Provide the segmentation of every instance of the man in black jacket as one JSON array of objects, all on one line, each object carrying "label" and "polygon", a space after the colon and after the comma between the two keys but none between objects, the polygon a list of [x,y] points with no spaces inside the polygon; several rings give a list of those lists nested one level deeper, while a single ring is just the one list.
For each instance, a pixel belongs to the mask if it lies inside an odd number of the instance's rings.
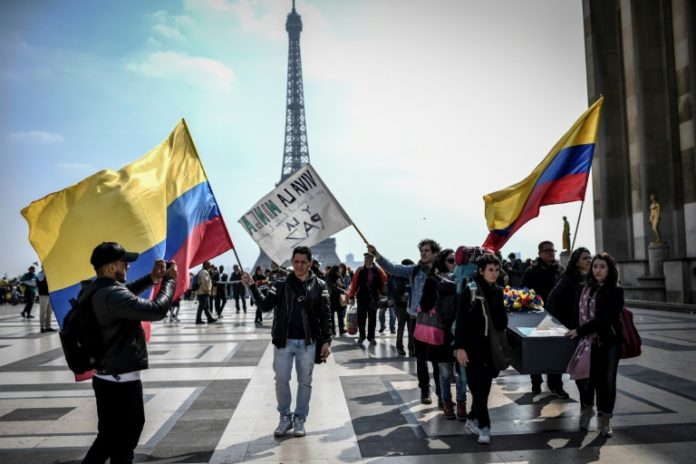
[{"label": "man in black jacket", "polygon": [[[330,355],[331,336],[329,294],[325,283],[310,271],[312,259],[311,250],[307,247],[297,247],[293,250],[292,261],[293,271],[285,279],[277,280],[266,295],[261,294],[248,273],[244,273],[242,280],[244,285],[248,286],[258,305],[263,311],[274,310],[274,318],[272,330],[272,342],[275,347],[273,367],[275,373],[276,393],[280,422],[274,433],[275,436],[285,436],[288,431],[294,427],[294,437],[305,437],[305,422],[309,411],[312,377],[315,360],[316,350],[320,349],[319,356],[322,362]],[[293,364],[295,364],[298,384],[294,417],[290,410],[292,396],[289,383],[291,377]]]},{"label": "man in black jacket", "polygon": [[[128,265],[138,259],[138,254],[126,251],[120,244],[106,241],[94,249],[90,261],[97,274],[97,279],[84,287],[78,299],[93,308],[105,346],[105,353],[93,378],[93,386],[97,403],[98,425],[98,435],[82,463],[103,463],[110,458],[112,463],[133,463],[134,454],[144,423],[143,391],[139,371],[149,368],[145,336],[140,321],[155,321],[163,319],[169,310],[175,290],[177,271],[175,262],[155,261],[152,273],[125,286]],[[152,301],[136,296],[161,280],[160,290]]]},{"label": "man in black jacket", "polygon": [[233,271],[230,276],[230,280],[232,287],[232,292],[235,302],[236,313],[240,313],[240,297],[242,304],[245,315],[247,310],[246,301],[246,291],[244,286],[241,281],[242,279],[242,272],[239,267],[236,263],[233,267]]},{"label": "man in black jacket", "polygon": [[[522,277],[522,287],[526,287],[535,290],[537,294],[541,296],[542,300],[546,303],[550,293],[562,273],[563,269],[555,259],[555,253],[554,244],[549,241],[542,241],[538,246],[538,257],[529,268],[527,268]],[[560,398],[565,399],[569,398],[568,394],[563,388],[562,374],[547,374],[547,383],[550,391]],[[541,384],[543,380],[541,374],[531,374],[532,390],[533,393],[538,394],[541,392]]]}]

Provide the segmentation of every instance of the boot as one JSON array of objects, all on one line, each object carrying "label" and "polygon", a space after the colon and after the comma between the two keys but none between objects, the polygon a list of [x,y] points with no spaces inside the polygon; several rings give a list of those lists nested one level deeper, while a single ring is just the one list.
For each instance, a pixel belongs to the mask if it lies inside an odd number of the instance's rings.
[{"label": "boot", "polygon": [[584,406],[584,404],[581,408],[581,414],[579,422],[579,427],[581,431],[588,431],[591,419],[595,416],[595,412],[593,406]]},{"label": "boot", "polygon": [[467,420],[466,405],[466,401],[457,401],[456,406],[456,412],[458,420],[463,422]]},{"label": "boot", "polygon": [[600,432],[602,437],[608,438],[613,436],[613,431],[610,425],[610,416],[606,415],[599,415],[599,422]]}]

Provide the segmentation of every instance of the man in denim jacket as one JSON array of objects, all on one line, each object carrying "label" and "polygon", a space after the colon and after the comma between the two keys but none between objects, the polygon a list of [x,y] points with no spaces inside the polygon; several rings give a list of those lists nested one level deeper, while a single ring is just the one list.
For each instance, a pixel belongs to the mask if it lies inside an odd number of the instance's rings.
[{"label": "man in denim jacket", "polygon": [[[368,245],[367,249],[369,253],[375,256],[377,262],[388,274],[409,279],[411,284],[411,291],[407,308],[409,333],[411,338],[415,329],[416,316],[426,278],[441,248],[435,240],[429,239],[424,239],[419,242],[418,247],[420,254],[420,261],[413,265],[404,265],[394,264],[379,254],[373,245]],[[417,372],[419,384],[421,391],[421,403],[426,404],[431,404],[430,389],[427,360],[427,347],[421,342],[414,340],[417,362]],[[433,377],[435,381],[438,403],[440,407],[439,369],[437,363],[431,363],[433,368]]]}]

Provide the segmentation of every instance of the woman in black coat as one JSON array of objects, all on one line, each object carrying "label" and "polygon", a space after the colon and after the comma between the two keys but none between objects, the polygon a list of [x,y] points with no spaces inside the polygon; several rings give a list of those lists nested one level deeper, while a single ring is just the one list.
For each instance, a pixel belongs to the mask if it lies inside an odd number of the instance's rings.
[{"label": "woman in black coat", "polygon": [[[457,303],[456,286],[453,280],[453,272],[456,265],[454,249],[445,249],[440,252],[424,285],[420,305],[422,310],[429,311],[434,307],[444,329],[444,344],[437,346],[427,345],[427,356],[428,360],[438,365],[439,371],[440,397],[443,404],[442,408],[444,417],[450,421],[458,417],[461,420],[466,420],[466,376],[456,363],[453,354],[453,347],[454,337],[452,330],[456,317],[456,307]],[[456,390],[456,413],[454,403],[452,402],[451,385],[452,378],[455,380]]]},{"label": "woman in black coat", "polygon": [[[466,368],[466,377],[472,396],[472,407],[466,427],[473,433],[478,434],[478,442],[484,444],[490,443],[490,419],[488,411],[488,398],[493,380],[499,373],[492,360],[489,335],[490,325],[497,330],[504,330],[507,326],[508,321],[503,299],[502,289],[496,283],[500,270],[500,261],[493,255],[487,254],[480,258],[477,265],[478,269],[475,279],[476,294],[472,296],[472,291],[467,285],[459,296],[456,324],[455,343],[457,362]],[[491,316],[489,321],[481,299],[484,299]]]},{"label": "woman in black coat", "polygon": [[563,324],[567,329],[575,329],[578,325],[578,311],[580,296],[585,285],[590,269],[592,257],[588,249],[581,247],[573,251],[570,257],[566,269],[551,291],[545,304],[545,309]]},{"label": "woman in black coat", "polygon": [[[578,346],[569,366],[570,377],[575,379],[579,389],[583,416],[589,417],[586,421],[587,426],[594,412],[593,407],[596,394],[600,430],[603,437],[611,437],[613,433],[610,424],[616,398],[616,382],[618,366],[621,353],[622,331],[619,319],[624,303],[623,289],[618,285],[618,270],[614,260],[608,253],[600,253],[593,258],[587,284],[580,297],[578,327],[569,331],[566,335],[572,338],[579,338]],[[581,418],[581,426],[585,424]]]}]

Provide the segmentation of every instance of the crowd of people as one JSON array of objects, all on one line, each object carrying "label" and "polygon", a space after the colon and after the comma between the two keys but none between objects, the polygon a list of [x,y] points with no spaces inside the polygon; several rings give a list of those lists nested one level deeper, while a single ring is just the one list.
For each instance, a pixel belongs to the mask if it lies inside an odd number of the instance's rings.
[{"label": "crowd of people", "polygon": [[[246,299],[256,309],[255,324],[262,325],[264,312],[273,311],[272,337],[277,406],[280,417],[274,436],[304,436],[311,395],[313,368],[330,357],[332,338],[346,336],[346,309],[354,304],[357,312],[357,347],[376,343],[377,322],[384,333],[387,314],[397,353],[415,357],[421,404],[432,404],[431,374],[439,408],[446,420],[460,420],[482,445],[491,442],[491,421],[487,405],[492,385],[501,369],[494,358],[493,333],[504,331],[509,323],[501,286],[518,285],[533,288],[544,300],[546,309],[568,329],[566,336],[577,341],[577,348],[567,370],[577,387],[580,399],[579,430],[587,431],[595,414],[602,437],[612,437],[611,420],[616,398],[616,379],[621,350],[622,333],[619,317],[624,302],[615,261],[606,252],[592,256],[587,248],[574,249],[564,269],[557,260],[553,242],[540,242],[536,260],[524,263],[511,254],[508,261],[479,247],[466,248],[462,255],[450,248],[443,249],[434,239],[424,239],[418,243],[419,261],[404,259],[397,265],[368,244],[363,264],[354,271],[342,264],[322,269],[307,246],[294,248],[287,270],[273,263],[268,271],[257,268],[252,275],[235,266],[229,276],[222,267],[205,262],[199,272],[190,276],[191,285],[183,297],[197,300],[196,324],[214,323],[221,318],[228,298],[234,298],[236,313],[247,311]],[[148,368],[146,346],[140,321],[178,320],[179,301],[174,301],[177,271],[175,263],[156,260],[151,273],[125,286],[128,267],[138,257],[115,242],[106,242],[94,249],[91,261],[98,278],[84,286],[79,298],[89,298],[104,340],[110,341],[93,379],[99,419],[98,435],[84,462],[103,462],[109,457],[129,462],[144,424],[140,371]],[[26,303],[21,316],[30,319],[35,293],[39,294],[42,316],[41,331],[53,331],[42,313],[50,310],[46,277],[32,266],[21,278]],[[418,334],[419,315],[435,316],[445,331],[441,340]],[[548,390],[560,398],[569,398],[560,374],[548,374]],[[136,295],[159,282],[159,290],[151,301]],[[539,374],[531,376],[531,393],[540,394],[543,380]],[[297,385],[294,412],[290,384],[294,367]],[[471,395],[471,404],[467,406],[467,389]]]},{"label": "crowd of people", "polygon": [[[460,283],[455,275],[455,250],[443,248],[434,240],[426,239],[418,243],[419,257],[418,263],[406,258],[396,265],[369,245],[362,265],[353,272],[343,264],[320,270],[315,261],[310,266],[311,276],[325,282],[329,322],[325,336],[345,336],[345,308],[354,304],[357,310],[357,346],[374,345],[378,321],[380,334],[386,330],[386,313],[390,314],[389,332],[396,333],[396,350],[399,356],[415,356],[420,399],[423,404],[432,404],[431,374],[438,405],[445,419],[464,421],[466,429],[477,435],[479,443],[486,444],[491,440],[488,400],[493,381],[500,373],[492,358],[490,337],[493,330],[504,331],[508,323],[502,290],[505,285],[534,289],[545,302],[545,308],[567,328],[566,336],[578,340],[578,354],[568,368],[571,379],[575,380],[581,401],[579,429],[587,431],[593,415],[597,414],[600,433],[607,438],[613,435],[610,424],[616,396],[616,379],[621,343],[620,311],[623,306],[623,292],[618,282],[618,271],[614,259],[604,252],[593,257],[586,248],[578,248],[570,255],[566,268],[559,264],[553,242],[541,241],[536,259],[523,261],[511,253],[505,261],[501,256],[479,249],[466,258],[466,274]],[[266,294],[259,290],[258,282],[263,282],[273,297],[264,307],[278,311],[278,293],[297,272],[295,263],[287,278],[276,282],[260,279],[258,270],[253,277],[245,273],[242,280],[252,291],[253,299],[264,299]],[[444,328],[444,340],[435,343],[415,337],[418,313],[436,314]],[[564,388],[562,374],[553,373],[545,376],[549,391],[558,398],[567,399],[569,395]],[[279,405],[281,419],[275,435],[282,436],[293,426],[292,414]],[[531,393],[540,394],[543,382],[542,375],[531,375]],[[311,383],[311,369],[298,375],[298,390],[306,389],[307,377]],[[297,416],[303,435],[307,408],[303,407]],[[295,306],[284,301],[285,316],[295,314]],[[467,388],[473,403],[467,407]],[[298,310],[296,324],[300,324],[302,311]],[[314,318],[324,313],[318,310],[311,313]],[[451,390],[452,382],[456,386],[454,399]],[[300,342],[307,344],[311,340],[299,338]],[[283,341],[276,349],[284,349]]]}]

